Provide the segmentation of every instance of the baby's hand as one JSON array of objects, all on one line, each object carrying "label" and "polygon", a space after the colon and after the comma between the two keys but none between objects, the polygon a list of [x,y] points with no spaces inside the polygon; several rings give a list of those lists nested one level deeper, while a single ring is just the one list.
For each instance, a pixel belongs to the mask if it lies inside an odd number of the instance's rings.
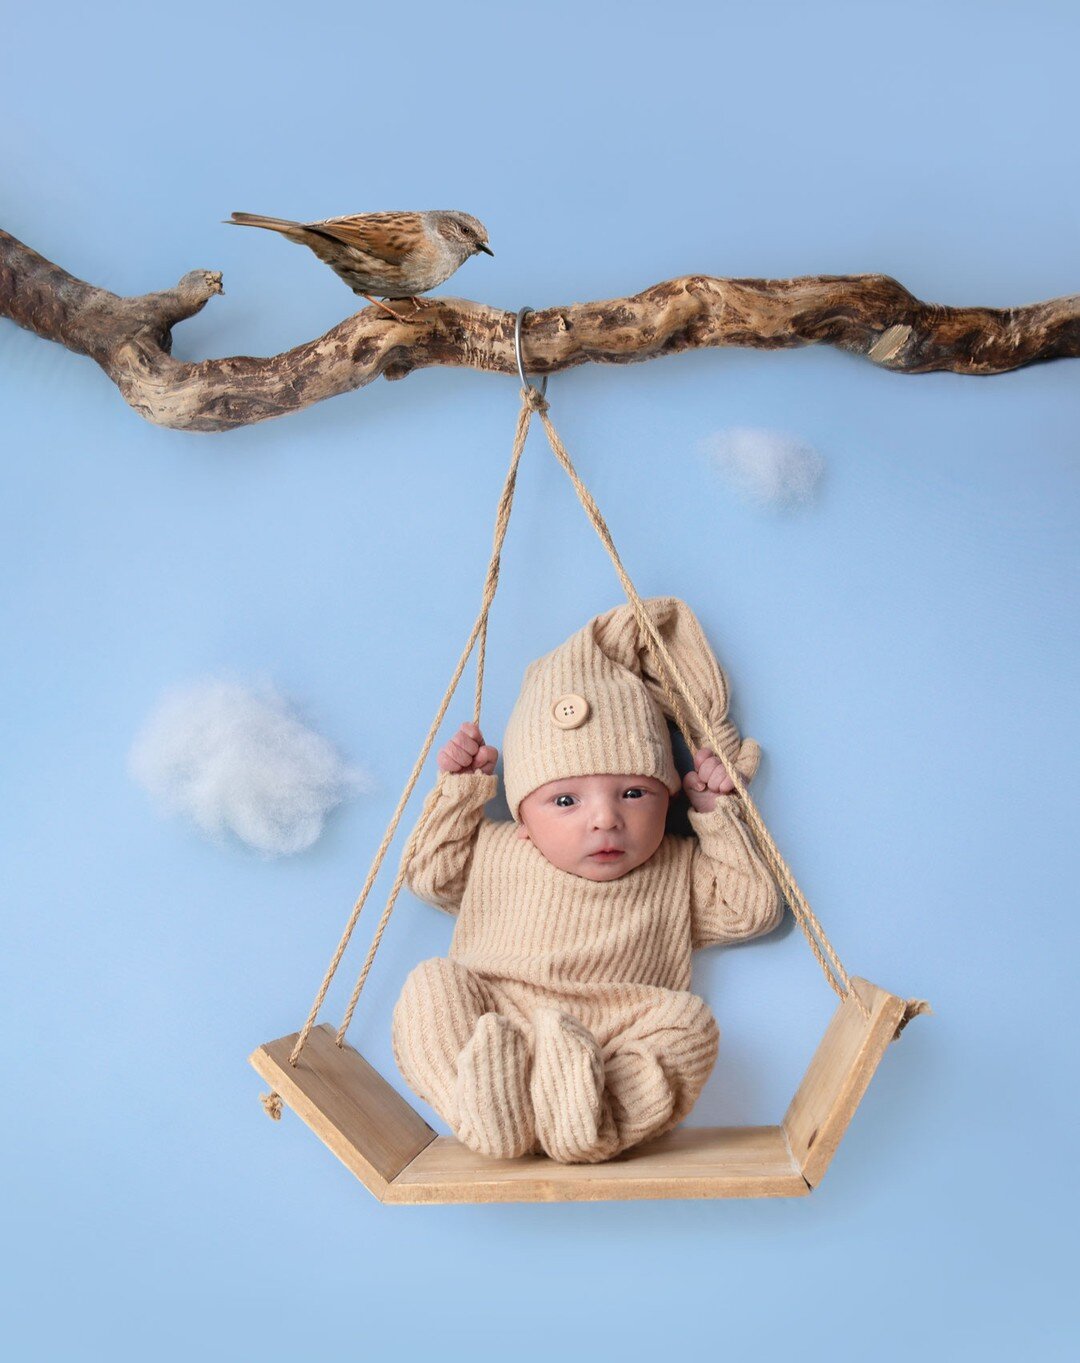
[{"label": "baby's hand", "polygon": [[715,808],[718,796],[734,791],[734,784],[720,761],[711,748],[701,748],[694,753],[695,770],[685,776],[683,782],[684,790],[693,809],[698,812],[710,812]]},{"label": "baby's hand", "polygon": [[456,774],[481,771],[487,774],[493,774],[498,755],[498,750],[485,744],[480,728],[476,723],[470,722],[461,725],[454,737],[441,748],[437,756],[437,764],[441,772]]}]

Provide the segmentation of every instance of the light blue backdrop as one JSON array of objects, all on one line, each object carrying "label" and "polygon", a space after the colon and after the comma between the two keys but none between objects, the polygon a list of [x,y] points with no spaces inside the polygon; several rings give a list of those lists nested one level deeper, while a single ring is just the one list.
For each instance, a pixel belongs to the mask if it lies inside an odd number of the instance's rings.
[{"label": "light blue backdrop", "polygon": [[[644,591],[691,598],[730,670],[739,720],[769,754],[755,789],[769,823],[850,969],[935,1005],[890,1051],[821,1190],[799,1201],[385,1209],[294,1119],[266,1121],[247,1052],[300,1024],[473,615],[516,410],[516,383],[468,371],[427,370],[231,436],[188,436],[143,425],[92,363],[2,323],[5,754],[5,1332],[19,1361],[84,1359],[653,1358],[659,1349],[766,1358],[1059,1358],[1067,1352],[1066,1257],[1076,1226],[1074,1048],[1077,472],[1080,365],[1067,361],[988,379],[896,376],[834,350],[697,353],[629,368],[583,368],[551,382],[553,413]],[[472,260],[445,290],[510,308],[620,295],[683,272],[771,276],[882,271],[939,304],[1016,305],[1077,291],[1080,202],[1075,125],[1076,6],[1064,4],[438,5],[408,7],[7,7],[0,112],[4,227],[77,275],[124,294],[165,287],[195,265],[223,269],[227,293],[175,334],[181,357],[271,352],[317,335],[354,309],[352,296],[308,255],[270,236],[219,225],[233,208],[310,217],[385,207],[461,206],[487,222],[497,258]],[[377,783],[376,793],[341,810],[309,854],[274,863],[159,820],[124,772],[131,737],[164,688],[215,672],[274,679]],[[797,931],[744,949],[699,954],[695,973],[725,1032],[721,1056],[694,1123],[776,1121],[834,1003]],[[620,598],[615,578],[538,434],[529,446],[492,633],[488,725],[498,735],[526,661]],[[754,511],[728,492],[699,452],[701,438],[730,425],[770,426],[809,439],[829,463],[821,497],[803,514]],[[447,947],[450,920],[412,901],[394,916],[351,1035],[401,1089],[387,1042],[391,1006],[410,965]]]}]

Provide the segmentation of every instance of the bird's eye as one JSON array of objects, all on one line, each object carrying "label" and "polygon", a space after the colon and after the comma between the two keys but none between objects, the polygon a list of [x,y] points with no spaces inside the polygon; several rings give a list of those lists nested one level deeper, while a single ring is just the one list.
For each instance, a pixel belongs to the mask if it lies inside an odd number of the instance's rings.
[{"label": "bird's eye", "polygon": [[560,808],[570,808],[575,802],[573,796],[568,794],[560,794],[554,798],[554,804]]}]

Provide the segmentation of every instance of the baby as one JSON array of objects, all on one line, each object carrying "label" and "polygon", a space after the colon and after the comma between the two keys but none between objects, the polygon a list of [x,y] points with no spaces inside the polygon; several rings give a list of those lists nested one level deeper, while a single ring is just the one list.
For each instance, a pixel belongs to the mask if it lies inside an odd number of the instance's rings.
[{"label": "baby", "polygon": [[[409,974],[393,1014],[393,1043],[396,1062],[412,1088],[446,1120],[462,1144],[496,1159],[542,1152],[563,1163],[598,1163],[672,1128],[690,1112],[714,1065],[720,1033],[707,1004],[690,992],[692,948],[756,937],[778,926],[784,905],[740,814],[738,798],[719,758],[707,747],[694,752],[694,770],[679,780],[667,725],[670,704],[629,605],[598,617],[554,651],[530,665],[504,736],[504,782],[513,822],[486,820],[482,809],[497,791],[496,749],[487,745],[477,724],[465,724],[438,755],[440,774],[405,854],[406,882],[416,896],[458,917],[447,957],[425,960]],[[705,711],[730,763],[748,780],[757,768],[760,751],[727,721],[727,684],[695,617],[683,602],[662,597],[644,603],[669,651]],[[683,789],[695,838],[665,834],[669,800]]]}]

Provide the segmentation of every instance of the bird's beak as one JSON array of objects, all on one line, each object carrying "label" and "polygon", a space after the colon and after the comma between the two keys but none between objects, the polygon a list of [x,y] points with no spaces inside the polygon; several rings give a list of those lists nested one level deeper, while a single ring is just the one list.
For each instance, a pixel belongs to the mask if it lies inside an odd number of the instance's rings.
[{"label": "bird's beak", "polygon": [[485,244],[482,243],[478,245],[477,250],[494,257],[494,252]]}]

